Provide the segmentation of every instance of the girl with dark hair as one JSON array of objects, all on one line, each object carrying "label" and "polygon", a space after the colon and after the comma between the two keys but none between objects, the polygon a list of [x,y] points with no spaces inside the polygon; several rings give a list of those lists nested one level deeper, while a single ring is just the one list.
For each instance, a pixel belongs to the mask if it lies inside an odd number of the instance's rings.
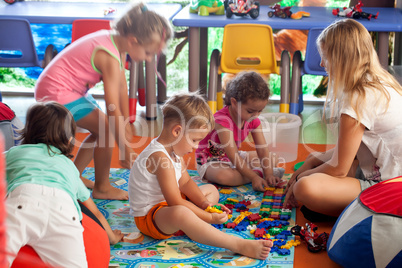
[{"label": "girl with dark hair", "polygon": [[78,200],[95,215],[105,229],[111,244],[119,242],[123,236],[120,230],[112,230],[106,220],[90,197],[90,193],[81,180],[78,170],[70,159],[76,127],[75,122],[70,112],[62,105],[54,102],[38,103],[28,109],[25,126],[21,132],[21,145],[13,147],[5,153],[6,161],[6,177],[7,185],[6,208],[8,214],[6,219],[7,249],[7,259],[10,266],[22,246],[30,245],[44,262],[56,267],[88,267],[83,238],[83,228],[81,224],[82,214]]}]

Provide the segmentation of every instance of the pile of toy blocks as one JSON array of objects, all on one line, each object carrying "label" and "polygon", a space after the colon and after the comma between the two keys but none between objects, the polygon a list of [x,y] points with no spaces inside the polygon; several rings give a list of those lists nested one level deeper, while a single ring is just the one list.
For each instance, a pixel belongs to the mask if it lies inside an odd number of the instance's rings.
[{"label": "pile of toy blocks", "polygon": [[[289,221],[291,218],[291,209],[282,207],[285,196],[284,191],[284,187],[280,188],[266,188],[261,203],[259,213],[253,213],[247,208],[256,197],[252,195],[245,195],[243,200],[238,200],[231,198],[227,198],[223,203],[227,208],[240,214],[236,217],[229,217],[230,219],[225,224],[214,225],[215,227],[220,229],[224,227],[240,232],[249,230],[255,239],[270,239],[273,241],[274,245],[270,252],[276,252],[280,255],[290,255],[290,247],[299,245],[301,241],[295,240],[289,229]],[[220,212],[218,205],[216,208],[209,208],[209,212]],[[222,194],[230,194],[227,189],[223,189],[219,192]]]}]

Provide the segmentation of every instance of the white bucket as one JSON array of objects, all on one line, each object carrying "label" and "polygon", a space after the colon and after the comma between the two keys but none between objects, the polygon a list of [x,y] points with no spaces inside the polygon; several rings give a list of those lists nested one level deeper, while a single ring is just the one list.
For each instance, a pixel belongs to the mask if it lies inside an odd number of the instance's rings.
[{"label": "white bucket", "polygon": [[263,133],[269,148],[270,152],[274,153],[278,156],[280,161],[290,162],[297,159],[300,126],[302,122],[299,116],[293,114],[281,113],[264,113],[259,116],[262,124]]}]

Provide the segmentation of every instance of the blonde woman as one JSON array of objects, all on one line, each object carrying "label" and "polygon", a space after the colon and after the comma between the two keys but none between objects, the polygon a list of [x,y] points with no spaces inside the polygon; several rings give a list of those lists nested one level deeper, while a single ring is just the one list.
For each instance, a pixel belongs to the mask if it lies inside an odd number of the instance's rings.
[{"label": "blonde woman", "polygon": [[321,64],[326,70],[329,77],[327,103],[333,116],[338,119],[339,129],[338,140],[335,148],[324,153],[316,153],[309,156],[302,167],[294,173],[287,187],[287,194],[285,202],[295,206],[299,200],[303,205],[302,209],[306,218],[315,221],[328,219],[325,215],[338,216],[346,206],[358,196],[361,191],[379,182],[398,176],[402,174],[402,87],[380,64],[369,33],[359,22],[351,19],[337,21],[325,29],[317,39],[317,45],[322,59]]}]

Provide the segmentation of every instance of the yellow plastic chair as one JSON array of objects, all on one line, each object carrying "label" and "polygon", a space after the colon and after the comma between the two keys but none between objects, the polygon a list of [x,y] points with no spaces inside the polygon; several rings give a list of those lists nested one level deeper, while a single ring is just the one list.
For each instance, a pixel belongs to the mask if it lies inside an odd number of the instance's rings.
[{"label": "yellow plastic chair", "polygon": [[236,74],[245,70],[252,70],[264,74],[276,74],[281,75],[281,97],[280,112],[289,113],[290,73],[290,57],[288,51],[284,50],[282,53],[279,65],[276,59],[272,28],[268,25],[256,24],[229,24],[224,27],[222,53],[217,49],[213,50],[211,57],[210,64],[208,95],[208,103],[213,113],[224,107],[221,86],[221,73],[228,73]]}]

